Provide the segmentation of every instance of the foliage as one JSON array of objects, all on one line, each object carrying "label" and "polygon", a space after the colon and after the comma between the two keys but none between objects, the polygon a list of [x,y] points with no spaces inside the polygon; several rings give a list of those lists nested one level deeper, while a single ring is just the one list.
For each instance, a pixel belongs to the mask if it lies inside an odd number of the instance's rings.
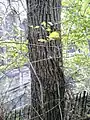
[{"label": "foliage", "polygon": [[[89,65],[90,61],[90,55],[89,46],[88,42],[90,38],[90,11],[89,0],[74,0],[76,1],[70,0],[62,0],[62,7],[63,5],[62,12],[62,36],[63,46],[64,66],[66,68],[65,71],[66,76],[68,70],[68,75],[72,76],[76,81],[78,81],[80,82],[76,85],[80,85],[83,86],[84,84],[84,87],[80,87],[83,89],[87,89],[86,88],[85,86],[90,87],[86,85],[87,80],[90,78],[90,69]],[[71,49],[71,53],[70,51]]]},{"label": "foliage", "polygon": [[[90,61],[89,41],[90,37],[90,13],[89,0],[62,0],[62,8],[61,25],[63,48],[63,58],[65,71],[65,75],[68,76],[72,76],[75,80],[79,82],[78,85],[82,83],[83,83],[87,86],[88,84],[85,82],[89,80],[90,75],[90,69],[89,65]],[[14,34],[14,38],[12,37],[13,35],[9,33],[6,32],[5,36],[9,36],[9,37],[8,41],[6,38],[4,41],[3,36],[0,40],[0,47],[4,47],[6,48],[6,52],[4,54],[0,53],[0,59],[6,61],[6,64],[2,66],[0,66],[0,70],[4,71],[2,70],[8,69],[14,67],[22,66],[24,64],[28,62],[28,44],[27,39],[25,42],[24,39],[22,36],[23,34],[23,30],[15,25],[13,26]],[[52,31],[51,26],[53,26],[53,23],[49,22],[48,21],[47,25],[45,21],[43,21],[40,26],[29,26],[33,29],[44,29],[45,32],[48,33],[47,38],[43,39],[43,38],[38,39],[39,42],[47,42],[53,40],[60,40],[59,31]],[[2,22],[2,18],[0,18],[0,25]],[[75,52],[70,52],[70,51],[74,51]]]},{"label": "foliage", "polygon": [[8,38],[10,39],[6,38],[4,40],[3,36],[1,37],[0,42],[0,47],[2,50],[2,52],[0,54],[0,60],[1,60],[5,63],[2,65],[1,63],[0,67],[0,71],[3,71],[8,69],[20,67],[24,65],[26,63],[28,63],[28,40],[25,40],[25,38],[23,38],[23,32],[19,27],[15,26],[12,27],[14,27],[13,31],[14,29],[14,33],[10,34],[7,32],[6,31],[6,36],[10,37]]},{"label": "foliage", "polygon": [[60,39],[59,33],[56,31],[52,32],[51,32],[49,36],[50,39],[55,39],[56,40]]},{"label": "foliage", "polygon": [[60,40],[60,38],[59,31],[52,31],[51,26],[54,26],[52,22],[48,22],[47,25],[45,21],[43,21],[40,26],[36,26],[34,27],[33,25],[29,26],[33,29],[31,30],[38,29],[42,29],[43,28],[45,32],[49,34],[50,35],[45,36],[47,37],[47,39],[43,39],[43,38],[38,39],[39,42],[48,42],[54,40]]}]

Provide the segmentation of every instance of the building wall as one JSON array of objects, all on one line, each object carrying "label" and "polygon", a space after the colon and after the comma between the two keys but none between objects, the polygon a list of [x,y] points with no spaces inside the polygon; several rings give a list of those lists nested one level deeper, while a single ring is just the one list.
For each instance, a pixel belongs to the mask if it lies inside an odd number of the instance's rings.
[{"label": "building wall", "polygon": [[28,67],[27,66],[23,66],[22,68],[15,69],[7,71],[6,70],[3,77],[2,75],[2,80],[1,78],[0,83],[2,87],[0,92],[1,98],[1,103],[2,101],[5,105],[4,107],[7,109],[14,109],[18,107],[21,107],[26,104],[30,104],[31,88],[31,80],[30,71]]},{"label": "building wall", "polygon": [[[3,103],[4,103],[4,107],[7,109],[14,109],[18,107],[22,106],[26,104],[30,104],[31,82],[30,70],[29,69],[27,66],[23,66],[22,68],[14,68],[6,71],[0,72],[0,104]],[[13,39],[21,40],[24,39],[25,41],[26,37],[27,26],[26,11],[26,7],[25,0],[19,0],[16,2],[15,0],[11,0],[11,6],[9,6],[8,0],[2,0],[0,3],[0,36],[1,40],[8,41],[6,40]],[[24,35],[19,37],[21,39],[17,38],[17,34],[15,32],[15,27],[17,27],[22,31]],[[0,66],[2,66],[8,63],[8,58],[4,60],[2,59],[0,59]],[[2,55],[6,52],[7,48],[5,47],[0,47],[0,55]]]}]

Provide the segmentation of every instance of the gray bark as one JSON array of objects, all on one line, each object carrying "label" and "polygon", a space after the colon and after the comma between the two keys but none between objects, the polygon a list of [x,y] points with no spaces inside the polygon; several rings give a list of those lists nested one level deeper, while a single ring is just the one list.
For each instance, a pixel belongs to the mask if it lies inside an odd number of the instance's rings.
[{"label": "gray bark", "polygon": [[31,97],[32,101],[31,110],[31,118],[35,120],[62,120],[64,115],[64,94],[65,90],[64,85],[65,84],[63,70],[62,51],[61,38],[60,40],[56,40],[44,43],[43,43],[37,40],[41,38],[46,39],[48,34],[48,33],[40,27],[39,29],[33,29],[30,27],[31,25],[36,26],[40,26],[43,21],[45,21],[47,26],[48,22],[49,22],[53,23],[52,30],[53,31],[60,31],[60,23],[61,17],[60,19],[61,13],[61,1],[59,0],[26,0],[27,4],[27,10],[28,24],[28,28],[29,54],[30,63],[32,78],[32,82]]}]

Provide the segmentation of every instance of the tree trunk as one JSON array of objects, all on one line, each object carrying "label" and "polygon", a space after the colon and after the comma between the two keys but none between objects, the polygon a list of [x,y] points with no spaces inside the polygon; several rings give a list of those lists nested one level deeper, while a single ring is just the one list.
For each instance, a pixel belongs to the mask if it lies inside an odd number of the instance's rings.
[{"label": "tree trunk", "polygon": [[[62,50],[61,40],[56,40],[45,42],[41,42],[37,40],[41,38],[46,39],[47,39],[47,35],[50,33],[47,33],[45,29],[41,25],[42,22],[45,22],[47,28],[49,22],[53,23],[53,25],[51,27],[52,31],[60,31],[60,23],[61,17],[60,19],[61,13],[61,1],[59,0],[26,0],[27,4],[27,10],[28,24],[28,28],[29,54],[30,63],[32,79],[31,88],[31,102],[32,100],[31,107],[31,118],[34,120],[63,120],[64,112],[64,94],[65,90],[64,86],[65,84],[63,72]],[[40,28],[36,29],[35,29],[31,27],[33,24],[34,28],[36,26],[40,26]]]}]

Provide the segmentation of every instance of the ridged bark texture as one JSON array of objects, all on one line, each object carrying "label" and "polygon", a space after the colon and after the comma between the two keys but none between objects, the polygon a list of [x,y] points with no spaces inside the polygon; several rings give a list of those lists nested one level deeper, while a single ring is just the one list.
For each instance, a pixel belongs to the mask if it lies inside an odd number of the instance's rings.
[{"label": "ridged bark texture", "polygon": [[[61,37],[60,29],[61,25],[60,26],[61,16],[61,1],[59,0],[26,0],[27,4],[27,10],[28,24],[28,28],[29,54],[30,63],[32,79],[31,95],[31,102],[32,100],[31,107],[31,118],[34,120],[63,120],[64,112],[64,94],[65,90],[64,86],[65,84],[63,71],[62,52],[61,38],[58,40],[52,40],[48,42],[41,42],[37,40],[41,38],[46,39],[47,39],[48,33],[41,25],[42,22],[44,21],[46,24],[47,27],[49,21],[50,22],[54,24],[51,27],[52,31],[59,31]],[[36,29],[32,29],[32,24],[35,28],[35,26],[40,26],[40,28]]]}]

